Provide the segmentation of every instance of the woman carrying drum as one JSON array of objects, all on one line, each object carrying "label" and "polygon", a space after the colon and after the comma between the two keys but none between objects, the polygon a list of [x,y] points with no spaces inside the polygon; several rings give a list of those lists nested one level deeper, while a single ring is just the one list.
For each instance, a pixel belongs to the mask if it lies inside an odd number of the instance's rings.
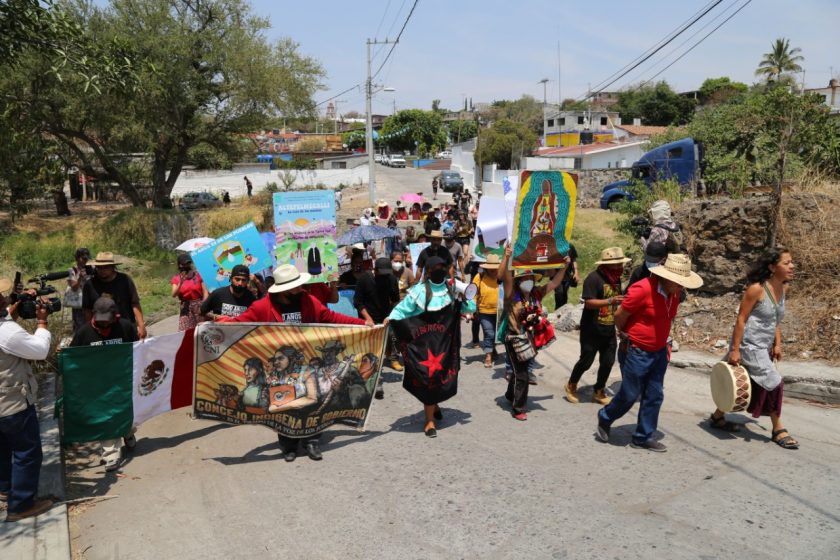
[{"label": "woman carrying drum", "polygon": [[[786,285],[793,279],[795,267],[790,253],[785,248],[777,247],[765,251],[747,274],[748,285],[741,302],[733,333],[728,360],[734,366],[742,365],[748,372],[752,386],[751,400],[747,410],[755,418],[768,414],[772,424],[772,441],[786,449],[798,449],[799,445],[783,426],[780,418],[783,396],[783,381],[774,364],[781,358],[781,332],[780,323],[784,315]],[[710,427],[726,431],[737,431],[739,426],[726,420],[724,412],[717,408],[710,418]]]}]

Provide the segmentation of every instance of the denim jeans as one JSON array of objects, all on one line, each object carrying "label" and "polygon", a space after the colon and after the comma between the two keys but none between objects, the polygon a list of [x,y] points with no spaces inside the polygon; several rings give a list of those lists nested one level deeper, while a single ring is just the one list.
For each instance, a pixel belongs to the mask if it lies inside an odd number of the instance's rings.
[{"label": "denim jeans", "polygon": [[24,410],[14,414],[0,418],[0,491],[9,493],[8,502],[8,512],[19,513],[31,507],[37,494],[42,457],[40,431],[36,408],[32,404]]},{"label": "denim jeans", "polygon": [[664,398],[664,377],[668,363],[667,347],[655,352],[649,352],[633,346],[629,346],[621,368],[623,380],[620,389],[611,402],[598,412],[599,421],[610,425],[629,411],[635,403],[637,399],[641,398],[636,429],[632,438],[635,443],[645,443],[657,428],[659,412]]},{"label": "denim jeans", "polygon": [[479,314],[479,321],[483,333],[482,348],[485,353],[490,353],[495,350],[496,326],[496,314]]}]

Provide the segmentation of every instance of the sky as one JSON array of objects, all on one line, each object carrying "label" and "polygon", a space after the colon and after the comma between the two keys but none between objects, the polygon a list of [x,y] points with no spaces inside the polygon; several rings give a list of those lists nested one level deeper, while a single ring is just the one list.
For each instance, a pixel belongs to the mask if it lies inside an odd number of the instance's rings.
[{"label": "sky", "polygon": [[[475,103],[518,98],[524,94],[543,99],[542,79],[547,77],[546,94],[549,103],[561,98],[579,98],[636,58],[710,4],[709,0],[602,0],[598,2],[579,0],[419,0],[400,41],[375,83],[397,91],[376,93],[372,112],[384,114],[407,108],[430,108],[433,99],[441,99],[441,107],[457,109],[470,97]],[[840,0],[753,0],[746,7],[660,76],[678,91],[696,90],[707,77],[726,76],[752,85],[756,66],[777,37],[787,37],[792,45],[803,50],[806,87],[826,87],[831,76],[840,77]],[[357,84],[363,84],[366,77],[366,39],[395,38],[415,0],[309,1],[251,0],[254,12],[270,19],[269,40],[288,36],[299,44],[301,52],[319,60],[327,72],[324,88],[314,96],[319,103]],[[644,64],[607,89],[614,90],[648,79],[705,35],[747,0],[724,0],[715,9]],[[366,109],[362,86],[338,97],[338,113]],[[379,67],[389,47],[373,46],[373,69]],[[681,47],[677,47],[719,13],[720,17]]]}]

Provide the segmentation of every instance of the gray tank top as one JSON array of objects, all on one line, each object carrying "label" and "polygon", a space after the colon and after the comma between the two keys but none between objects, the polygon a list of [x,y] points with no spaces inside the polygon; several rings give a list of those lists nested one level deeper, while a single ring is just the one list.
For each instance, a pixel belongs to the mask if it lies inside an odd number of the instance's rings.
[{"label": "gray tank top", "polygon": [[766,284],[763,287],[765,291],[765,297],[756,304],[747,320],[741,346],[765,349],[770,349],[774,341],[776,328],[784,316],[784,294],[777,305],[773,299],[772,294]]}]

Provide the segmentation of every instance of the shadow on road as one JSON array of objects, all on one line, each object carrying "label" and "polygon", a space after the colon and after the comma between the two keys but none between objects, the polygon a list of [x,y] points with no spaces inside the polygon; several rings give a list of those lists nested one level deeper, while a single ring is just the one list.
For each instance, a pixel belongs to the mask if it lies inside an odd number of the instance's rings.
[{"label": "shadow on road", "polygon": [[711,427],[708,417],[701,420],[697,424],[699,428],[721,441],[739,439],[749,442],[756,440],[762,443],[771,442],[770,436],[765,434],[760,434],[752,430],[749,425],[752,424],[760,429],[764,430],[756,420],[745,415],[728,413],[726,419],[739,427],[738,432],[728,432]]},{"label": "shadow on road", "polygon": [[[391,431],[395,431],[407,433],[423,433],[424,423],[424,415],[422,409],[416,413],[404,416],[393,422],[390,427]],[[443,402],[440,407],[444,418],[436,421],[438,431],[454,425],[469,424],[471,421],[472,414],[453,408],[447,408]]]},{"label": "shadow on road", "polygon": [[128,456],[142,456],[163,449],[173,448],[192,440],[201,438],[218,430],[230,428],[235,426],[231,424],[218,423],[196,430],[184,433],[176,436],[168,437],[145,438],[138,434],[138,442],[136,448]]}]

